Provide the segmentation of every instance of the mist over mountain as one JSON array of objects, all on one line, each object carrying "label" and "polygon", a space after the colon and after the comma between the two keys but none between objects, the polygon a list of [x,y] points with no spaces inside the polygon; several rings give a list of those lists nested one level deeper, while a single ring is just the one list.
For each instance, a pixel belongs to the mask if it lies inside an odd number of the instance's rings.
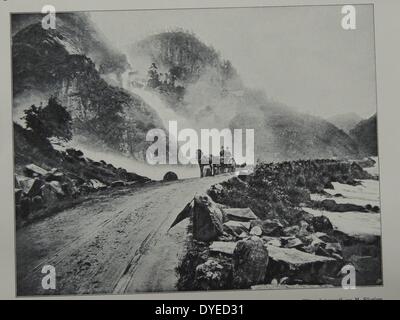
[{"label": "mist over mountain", "polygon": [[362,153],[362,154],[370,156],[378,156],[377,127],[377,114],[373,114],[370,118],[361,121],[350,131],[350,135],[358,144]]},{"label": "mist over mountain", "polygon": [[190,117],[197,124],[197,128],[230,128],[255,129],[255,152],[258,159],[271,161],[306,158],[345,157],[355,157],[359,156],[357,144],[344,132],[326,120],[298,112],[289,107],[269,99],[265,93],[245,87],[233,65],[228,61],[223,59],[221,54],[211,47],[204,44],[192,33],[180,30],[155,34],[131,45],[128,56],[133,68],[138,75],[145,76],[147,72],[152,78],[149,84],[153,90],[159,93],[169,106],[183,116]]},{"label": "mist over mountain", "polygon": [[[345,132],[344,123],[348,126],[355,121],[355,117],[345,117],[345,121],[334,123],[302,113],[270,99],[265,92],[248,88],[244,85],[237,71],[230,61],[223,58],[223,54],[202,42],[195,34],[182,30],[158,33],[131,44],[125,54],[114,49],[91,22],[88,15],[81,13],[57,13],[57,29],[44,30],[41,26],[40,15],[13,15],[12,22],[13,33],[12,44],[13,70],[14,120],[19,123],[24,109],[33,104],[39,105],[51,96],[57,97],[62,105],[72,114],[74,136],[82,136],[90,144],[142,159],[149,143],[144,140],[149,129],[165,127],[165,113],[186,120],[185,125],[195,129],[208,128],[255,129],[255,159],[273,161],[306,158],[357,157],[359,152],[357,143]],[[130,89],[126,84],[127,74],[129,83],[138,87]]]},{"label": "mist over mountain", "polygon": [[74,135],[81,135],[88,139],[92,145],[97,145],[142,159],[149,143],[145,141],[146,132],[152,128],[161,126],[160,119],[153,109],[146,105],[141,98],[130,93],[119,87],[110,85],[104,78],[111,77],[118,80],[129,66],[125,55],[112,49],[98,32],[94,28],[85,14],[77,13],[63,13],[57,15],[57,25],[55,30],[44,30],[39,19],[35,15],[26,20],[21,15],[13,15],[13,27],[16,29],[12,39],[13,79],[13,95],[14,121],[19,122],[23,110],[34,104],[38,105],[46,100],[51,96],[55,96],[70,113],[73,120]]},{"label": "mist over mountain", "polygon": [[327,120],[333,124],[340,129],[341,129],[347,133],[349,133],[351,129],[353,129],[359,122],[363,120],[364,119],[357,114],[353,112],[348,112],[350,113],[341,114],[334,116],[328,118]]},{"label": "mist over mountain", "polygon": [[[129,65],[125,55],[112,47],[104,36],[96,29],[87,13],[81,12],[77,13],[57,13],[56,28],[57,32],[60,36],[57,40],[59,43],[64,45],[67,50],[71,53],[81,54],[86,56],[92,60],[96,65],[101,74],[115,73],[120,75],[127,69]],[[12,34],[13,36],[20,31],[31,25],[41,25],[41,21],[44,15],[40,14],[16,14],[12,16]],[[49,29],[50,32],[54,34],[54,30]]]}]

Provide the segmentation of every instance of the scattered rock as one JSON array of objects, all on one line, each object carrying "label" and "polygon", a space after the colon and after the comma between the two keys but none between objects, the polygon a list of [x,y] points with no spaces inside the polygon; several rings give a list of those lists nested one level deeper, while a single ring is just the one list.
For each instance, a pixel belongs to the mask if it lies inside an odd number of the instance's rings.
[{"label": "scattered rock", "polygon": [[220,184],[214,184],[216,185],[212,185],[208,192],[211,196],[215,195],[217,196],[223,193],[224,191],[224,189],[222,185]]},{"label": "scattered rock", "polygon": [[61,197],[65,196],[65,194],[62,189],[62,187],[60,183],[61,182],[56,181],[52,181],[47,184],[55,191],[57,195]]},{"label": "scattered rock", "polygon": [[37,178],[29,178],[17,175],[16,178],[18,184],[22,190],[27,196],[32,197],[33,197],[40,194],[40,190],[43,184],[43,182]]},{"label": "scattered rock", "polygon": [[74,196],[78,194],[79,192],[78,188],[75,187],[74,183],[70,180],[69,179],[65,181],[67,182],[62,183],[61,186],[62,190],[65,194],[67,196]]},{"label": "scattered rock", "polygon": [[56,168],[53,168],[52,170],[47,173],[44,177],[46,181],[57,181],[61,182],[65,180],[65,176],[63,172],[62,172]]},{"label": "scattered rock", "polygon": [[59,200],[59,196],[56,190],[49,184],[44,184],[41,189],[41,192],[43,200],[46,204],[47,205],[53,204]]},{"label": "scattered rock", "polygon": [[340,243],[326,243],[325,248],[328,252],[337,253],[337,254],[341,254],[342,250],[342,247]]},{"label": "scattered rock", "polygon": [[70,156],[75,158],[79,158],[83,156],[83,152],[82,151],[71,148],[67,148],[69,149],[66,149],[66,153]]},{"label": "scattered rock", "polygon": [[257,220],[258,218],[253,212],[250,208],[225,208],[227,209],[222,209],[224,214],[225,214],[228,219],[238,221],[243,221],[245,222],[253,220]]},{"label": "scattered rock", "polygon": [[371,210],[376,213],[379,213],[380,211],[380,210],[379,206],[374,206]]},{"label": "scattered rock", "polygon": [[163,181],[174,181],[178,180],[178,178],[177,174],[171,171],[170,171],[166,173],[163,178]]},{"label": "scattered rock", "polygon": [[262,230],[259,226],[255,226],[251,229],[250,234],[250,235],[259,236],[263,235],[262,234]]},{"label": "scattered rock", "polygon": [[282,242],[281,242],[280,238],[270,237],[263,237],[262,239],[265,241],[266,245],[272,245],[277,247],[281,247],[282,246]]},{"label": "scattered rock", "polygon": [[126,186],[126,182],[121,180],[117,180],[119,181],[114,181],[111,183],[111,187],[121,187]]},{"label": "scattered rock", "polygon": [[267,218],[267,220],[260,221],[262,220],[257,220],[251,221],[251,227],[258,226],[262,229],[263,235],[271,236],[275,237],[276,236],[280,236],[284,235],[283,229],[283,225],[276,219],[271,220]]},{"label": "scattered rock", "polygon": [[297,235],[300,237],[304,237],[310,234],[310,232],[313,232],[314,230],[310,225],[310,224],[305,221],[300,221],[300,229]]},{"label": "scattered rock", "polygon": [[303,242],[299,239],[294,237],[292,238],[286,239],[286,245],[285,243],[284,247],[289,248],[296,248],[302,246],[303,246]]},{"label": "scattered rock", "polygon": [[294,226],[288,227],[284,229],[283,228],[283,233],[287,236],[293,236],[298,235],[300,231],[300,227],[296,225]]},{"label": "scattered rock", "polygon": [[211,250],[209,251],[223,253],[225,254],[232,255],[236,246],[237,243],[235,242],[217,241],[213,241],[209,248]]},{"label": "scattered rock", "polygon": [[32,177],[45,176],[48,172],[48,171],[34,164],[30,164],[26,166],[25,167],[24,172],[28,177]]},{"label": "scattered rock", "polygon": [[248,232],[250,228],[250,224],[249,222],[245,222],[233,221],[231,220],[224,223],[223,226],[228,228],[231,230],[233,230],[236,235],[240,235],[243,232]]},{"label": "scattered rock", "polygon": [[268,265],[268,252],[262,240],[258,237],[253,236],[252,238],[238,241],[233,254],[233,284],[235,288],[248,288],[253,285],[263,283]]},{"label": "scattered rock", "polygon": [[103,183],[96,179],[91,179],[90,182],[92,186],[95,190],[102,190],[106,188],[107,186]]}]

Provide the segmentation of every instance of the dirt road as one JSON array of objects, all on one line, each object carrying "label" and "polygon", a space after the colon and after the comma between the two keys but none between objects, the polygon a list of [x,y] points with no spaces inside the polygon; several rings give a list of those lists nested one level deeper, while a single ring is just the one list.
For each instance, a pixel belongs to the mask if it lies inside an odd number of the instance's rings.
[{"label": "dirt road", "polygon": [[[229,174],[213,177],[190,179],[162,184],[149,185],[135,191],[130,191],[123,195],[104,195],[71,209],[67,210],[18,230],[16,238],[17,254],[17,285],[18,295],[53,294],[122,293],[161,291],[174,291],[177,279],[175,269],[185,249],[187,219],[168,231],[169,227],[177,215],[196,193],[204,192],[210,185],[229,179]],[[56,290],[43,290],[41,283],[44,276],[41,272],[44,265],[53,265],[56,271]]]}]

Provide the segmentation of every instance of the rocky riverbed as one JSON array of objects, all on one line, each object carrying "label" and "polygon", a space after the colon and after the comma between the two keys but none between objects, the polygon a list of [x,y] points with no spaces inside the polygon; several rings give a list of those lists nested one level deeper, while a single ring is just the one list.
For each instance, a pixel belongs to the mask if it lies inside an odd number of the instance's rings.
[{"label": "rocky riverbed", "polygon": [[356,285],[382,285],[379,186],[378,176],[372,168],[378,164],[372,158],[359,161],[320,160],[287,162],[257,165],[253,174],[236,176],[225,182],[212,186],[206,194],[197,195],[178,216],[174,224],[186,218],[190,219],[188,230],[190,240],[185,255],[177,269],[179,275],[178,290],[194,290],[282,288],[310,286],[340,286],[343,275],[341,271],[343,266],[351,263],[356,269]]},{"label": "rocky riverbed", "polygon": [[128,171],[122,168],[117,168],[111,164],[104,161],[95,161],[87,157],[79,150],[71,148],[61,152],[53,150],[51,151],[57,155],[57,163],[57,167],[53,167],[46,163],[39,165],[32,163],[17,167],[14,184],[15,188],[15,200],[17,228],[39,218],[58,212],[86,200],[93,193],[105,191],[111,188],[130,187],[143,184],[151,181],[150,179]]}]

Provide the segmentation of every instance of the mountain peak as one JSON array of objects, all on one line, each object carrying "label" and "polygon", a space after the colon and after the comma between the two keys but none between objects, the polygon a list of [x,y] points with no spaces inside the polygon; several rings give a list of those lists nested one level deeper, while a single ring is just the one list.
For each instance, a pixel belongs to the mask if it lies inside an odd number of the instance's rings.
[{"label": "mountain peak", "polygon": [[339,114],[328,118],[329,123],[330,122],[340,129],[346,132],[347,133],[349,133],[352,128],[359,122],[363,120],[363,118],[356,113],[354,112],[346,112],[348,113]]}]

